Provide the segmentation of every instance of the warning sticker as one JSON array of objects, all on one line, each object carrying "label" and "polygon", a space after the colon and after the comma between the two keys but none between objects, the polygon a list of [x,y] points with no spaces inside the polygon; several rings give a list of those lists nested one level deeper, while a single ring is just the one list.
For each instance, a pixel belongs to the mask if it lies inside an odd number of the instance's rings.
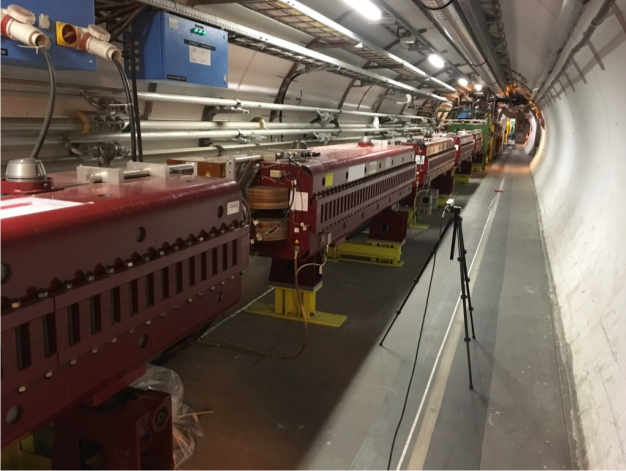
[{"label": "warning sticker", "polygon": [[227,205],[227,215],[235,214],[239,212],[240,208],[240,203],[237,199],[237,201],[229,202]]},{"label": "warning sticker", "polygon": [[212,176],[210,172],[211,171],[206,171],[205,173],[205,177],[207,177],[207,178]]},{"label": "warning sticker", "polygon": [[190,62],[207,66],[211,66],[211,51],[212,50],[190,45],[189,48]]},{"label": "warning sticker", "polygon": [[333,185],[333,173],[327,173],[325,176],[324,181],[324,185],[325,187],[329,187]]},{"label": "warning sticker", "polygon": [[83,203],[30,197],[25,197],[19,198],[10,199],[0,202],[0,219],[3,219],[42,212],[82,205]]}]

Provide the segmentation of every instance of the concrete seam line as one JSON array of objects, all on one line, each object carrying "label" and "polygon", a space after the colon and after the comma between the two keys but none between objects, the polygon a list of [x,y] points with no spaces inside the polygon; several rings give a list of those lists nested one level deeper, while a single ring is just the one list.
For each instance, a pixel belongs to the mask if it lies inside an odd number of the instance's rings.
[{"label": "concrete seam line", "polygon": [[[436,370],[444,347],[450,331],[461,299],[460,294],[451,316],[450,322],[443,339],[438,352],[423,395],[415,418],[408,436],[402,453],[397,466],[396,470],[400,470],[408,449],[410,442],[415,431],[416,426],[420,416]],[[489,208],[489,214],[482,233],[475,253],[469,268],[468,273],[471,273],[472,269],[486,232],[488,224],[491,220],[493,215],[497,209],[497,203],[494,208]],[[502,189],[506,177],[503,177],[500,183],[500,189]],[[500,192],[496,197],[501,194]]]}]

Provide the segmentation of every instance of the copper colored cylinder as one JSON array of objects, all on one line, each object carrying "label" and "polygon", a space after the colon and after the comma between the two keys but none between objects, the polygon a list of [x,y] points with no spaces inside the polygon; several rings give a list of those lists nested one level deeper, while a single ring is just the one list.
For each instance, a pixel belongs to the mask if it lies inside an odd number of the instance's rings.
[{"label": "copper colored cylinder", "polygon": [[288,209],[290,205],[289,198],[289,190],[285,188],[256,186],[248,189],[248,203],[251,209],[264,210],[271,210]]}]

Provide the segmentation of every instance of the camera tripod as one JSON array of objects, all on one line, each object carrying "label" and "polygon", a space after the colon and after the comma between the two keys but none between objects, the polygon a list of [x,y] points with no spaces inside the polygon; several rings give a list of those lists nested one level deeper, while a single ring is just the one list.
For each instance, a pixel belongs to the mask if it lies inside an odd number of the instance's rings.
[{"label": "camera tripod", "polygon": [[462,224],[463,219],[460,214],[462,207],[453,205],[453,200],[450,200],[445,209],[446,212],[451,212],[452,214],[439,238],[431,250],[429,256],[417,277],[414,279],[413,284],[384,335],[379,345],[382,346],[386,338],[410,297],[430,261],[439,249],[440,244],[450,227],[453,227],[453,234],[450,255],[450,260],[454,260],[455,250],[458,252],[458,257],[461,282],[461,299],[463,306],[464,327],[469,377],[469,388],[473,390],[473,383],[469,343],[471,339],[469,336],[469,326],[471,325],[472,338],[475,338],[475,334],[473,318],[473,308],[471,300],[470,289],[469,284],[470,280],[468,270],[466,257],[467,251],[465,247]]},{"label": "camera tripod", "polygon": [[472,338],[476,339],[475,334],[473,316],[473,308],[471,300],[470,289],[469,284],[470,280],[467,265],[466,256],[467,252],[465,248],[462,226],[461,207],[457,206],[452,206],[447,209],[453,213],[453,233],[450,256],[450,260],[454,260],[455,249],[455,245],[457,246],[461,283],[461,301],[463,305],[464,327],[467,358],[469,379],[469,388],[473,390],[473,384],[469,343],[471,340],[469,336],[468,321],[468,316],[471,326]]}]

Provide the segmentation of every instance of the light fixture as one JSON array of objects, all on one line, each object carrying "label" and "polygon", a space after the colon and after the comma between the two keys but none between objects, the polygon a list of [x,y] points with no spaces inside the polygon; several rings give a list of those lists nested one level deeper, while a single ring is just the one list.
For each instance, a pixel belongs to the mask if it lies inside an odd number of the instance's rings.
[{"label": "light fixture", "polygon": [[382,17],[382,11],[374,4],[369,0],[344,0],[344,2],[354,9],[363,16],[371,20],[380,20]]},{"label": "light fixture", "polygon": [[436,54],[430,54],[428,57],[429,62],[434,66],[439,69],[443,67],[445,64],[444,60],[439,56]]},{"label": "light fixture", "polygon": [[482,84],[478,83],[477,82],[474,86],[474,90],[477,92],[481,92],[483,88]]},{"label": "light fixture", "polygon": [[462,77],[458,79],[458,84],[462,86],[463,87],[467,87],[469,83],[467,79],[463,77]]}]

